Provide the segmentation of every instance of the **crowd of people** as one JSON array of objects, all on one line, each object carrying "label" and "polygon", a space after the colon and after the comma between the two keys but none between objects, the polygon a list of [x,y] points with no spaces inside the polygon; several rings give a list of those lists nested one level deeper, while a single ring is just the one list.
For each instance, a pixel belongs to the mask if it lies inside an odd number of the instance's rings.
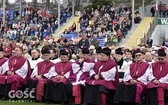
[{"label": "crowd of people", "polygon": [[[116,47],[116,44],[107,43],[107,47],[100,47],[99,44],[98,37],[110,38],[106,40],[113,41],[115,36],[118,39],[125,36],[131,27],[131,9],[126,7],[117,9],[108,5],[101,7],[99,6],[95,9],[87,9],[84,14],[80,19],[81,31],[80,29],[81,38],[78,43],[71,40],[69,42],[65,35],[61,35],[61,39],[57,40],[51,34],[56,24],[55,25],[54,15],[50,18],[46,16],[47,11],[43,14],[42,10],[39,14],[32,9],[28,9],[29,18],[23,19],[22,18],[24,26],[22,26],[22,22],[18,21],[10,25],[7,25],[1,29],[1,33],[7,34],[9,30],[18,30],[15,32],[19,32],[14,38],[13,36],[0,39],[0,98],[10,98],[8,94],[10,90],[16,92],[21,88],[23,92],[26,87],[30,93],[35,88],[34,98],[30,97],[28,98],[32,100],[58,103],[64,105],[68,104],[85,105],[140,105],[145,103],[145,105],[164,105],[167,103],[168,69],[167,70],[168,62],[168,50],[166,46],[167,39],[163,45],[164,46],[154,46],[151,37],[147,42],[147,46],[143,45],[139,45],[134,48],[130,49],[125,46]],[[76,24],[74,23],[69,29],[64,31],[64,34],[76,32]],[[17,35],[22,36],[21,31],[25,31],[26,36],[38,36],[31,38],[27,37],[20,39]],[[37,26],[38,33],[32,32]],[[39,34],[43,31],[42,30],[48,34],[46,35]],[[42,35],[43,38],[39,37]]]},{"label": "crowd of people", "polygon": [[162,2],[161,0],[157,6],[157,8],[156,7],[156,5],[153,5],[150,10],[150,11],[152,15],[152,17],[155,17],[156,9],[157,9],[158,9],[159,17],[163,17],[164,18],[168,17],[168,10],[167,5],[162,3]]},{"label": "crowd of people", "polygon": [[[50,43],[46,40],[44,40],[41,50],[37,49],[39,41],[27,40],[21,43],[7,39],[3,40],[5,41],[1,40],[0,55],[0,60],[1,72],[0,79],[0,96],[4,98],[8,96],[8,92],[11,90],[16,91],[22,87],[26,87],[30,91],[35,88],[34,100],[40,101],[44,101],[44,100],[48,103],[53,102],[63,104],[80,104],[93,105],[91,104],[100,105],[135,105],[144,103],[144,99],[146,104],[147,105],[163,105],[167,102],[166,95],[167,88],[168,72],[167,68],[168,64],[167,62],[168,58],[167,56],[168,52],[167,48],[163,46],[142,46],[140,45],[135,48],[130,49],[125,46],[117,47],[113,46],[109,47],[98,47],[96,48],[92,46],[89,48],[86,46],[81,47],[74,53],[70,48],[64,47],[60,49],[55,49],[55,45]],[[48,40],[52,40],[52,36],[50,36]],[[62,39],[64,44],[64,37],[63,35]],[[31,50],[29,50],[31,45]],[[27,45],[28,42],[30,45]]]},{"label": "crowd of people", "polygon": [[[95,34],[99,35],[96,37],[104,39],[105,43],[104,45],[118,45],[118,41],[119,42],[124,38],[126,37],[127,33],[131,28],[132,16],[131,17],[132,12],[130,7],[121,7],[123,6],[118,7],[111,5],[105,5],[101,6],[99,5],[95,8],[87,8],[79,20],[80,27],[79,34],[81,34],[86,33],[87,37],[91,42],[92,39],[94,34]],[[73,25],[64,31],[63,34],[75,33],[77,31],[76,29],[76,25],[74,22]],[[139,17],[137,13],[135,15],[135,22],[138,23],[140,22],[140,15]]]},{"label": "crowd of people", "polygon": [[[58,26],[58,14],[55,9],[55,12],[48,10],[42,7],[40,7],[37,9],[36,10],[32,7],[27,7],[29,8],[24,8],[22,12],[22,16],[20,18],[20,14],[19,11],[15,11],[6,13],[5,20],[5,26],[2,25],[2,15],[1,18],[1,24],[0,31],[1,37],[13,39],[20,39],[25,36],[34,36],[38,37],[41,40],[43,40],[45,37],[54,33]],[[65,23],[68,18],[71,17],[72,11],[72,9],[71,8],[61,9],[60,24],[61,24]]]}]

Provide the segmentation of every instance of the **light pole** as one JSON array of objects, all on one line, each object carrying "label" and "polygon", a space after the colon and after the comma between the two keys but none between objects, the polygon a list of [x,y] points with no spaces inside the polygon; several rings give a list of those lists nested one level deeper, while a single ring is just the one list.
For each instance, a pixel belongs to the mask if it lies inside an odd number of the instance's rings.
[{"label": "light pole", "polygon": [[134,30],[134,0],[132,0],[132,30]]},{"label": "light pole", "polygon": [[21,20],[22,12],[22,0],[20,0],[20,18]]},{"label": "light pole", "polygon": [[145,10],[145,6],[143,5],[145,5],[145,1],[143,0],[142,7],[142,17],[146,16],[145,15],[144,10]]},{"label": "light pole", "polygon": [[58,2],[58,30],[60,27],[60,0],[56,1]]},{"label": "light pole", "polygon": [[6,13],[5,8],[5,4],[6,0],[3,0],[3,27],[5,24],[5,11]]},{"label": "light pole", "polygon": [[75,0],[72,0],[72,16],[74,16],[74,10],[75,4]]}]

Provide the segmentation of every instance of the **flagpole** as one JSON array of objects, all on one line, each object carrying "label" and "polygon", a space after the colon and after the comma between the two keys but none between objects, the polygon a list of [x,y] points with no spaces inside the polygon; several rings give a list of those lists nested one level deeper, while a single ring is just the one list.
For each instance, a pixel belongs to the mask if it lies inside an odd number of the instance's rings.
[{"label": "flagpole", "polygon": [[142,10],[142,16],[144,19],[145,14],[144,13],[145,8],[145,4],[144,0],[143,1],[142,5],[143,3]]},{"label": "flagpole", "polygon": [[155,9],[155,17],[158,17],[158,12],[159,14],[158,7],[158,0],[156,0]]},{"label": "flagpole", "polygon": [[134,0],[132,0],[132,30],[134,30]]}]

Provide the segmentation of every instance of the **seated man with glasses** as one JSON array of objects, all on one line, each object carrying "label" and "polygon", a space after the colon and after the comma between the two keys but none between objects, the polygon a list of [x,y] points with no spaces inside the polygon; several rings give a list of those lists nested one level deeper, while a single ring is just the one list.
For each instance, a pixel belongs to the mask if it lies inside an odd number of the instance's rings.
[{"label": "seated man with glasses", "polygon": [[162,48],[158,50],[158,61],[154,61],[156,62],[152,63],[151,68],[152,73],[150,74],[149,75],[149,79],[152,79],[152,82],[148,83],[147,88],[147,94],[146,101],[146,105],[166,105],[166,100],[163,100],[166,98],[166,94],[168,82],[168,63],[166,57],[167,55],[164,48]]},{"label": "seated man with glasses", "polygon": [[15,94],[19,87],[20,87],[24,84],[25,84],[29,77],[30,77],[30,73],[31,73],[29,61],[23,56],[23,49],[20,47],[15,47],[14,51],[14,55],[9,58],[2,66],[2,75],[0,75],[0,92],[1,90],[0,95],[1,95],[5,98],[8,98],[8,95],[10,99],[11,98],[8,93],[11,92],[9,93],[13,92]]},{"label": "seated man with glasses", "polygon": [[144,59],[144,53],[138,49],[132,54],[135,54],[135,62],[130,65],[127,69],[124,74],[123,83],[119,83],[119,85],[117,87],[116,92],[114,97],[114,101],[115,101],[121,105],[140,105],[142,102],[141,97],[143,96],[142,92],[143,94],[144,89],[148,82],[148,74],[151,72],[149,68],[150,68],[149,64],[147,62],[143,61]]}]

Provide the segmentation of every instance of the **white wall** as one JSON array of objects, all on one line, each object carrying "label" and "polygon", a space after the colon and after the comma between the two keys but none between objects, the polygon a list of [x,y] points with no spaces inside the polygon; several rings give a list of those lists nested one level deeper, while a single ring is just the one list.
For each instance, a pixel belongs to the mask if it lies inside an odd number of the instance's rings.
[{"label": "white wall", "polygon": [[157,25],[155,29],[152,34],[153,44],[162,44],[166,36],[167,38],[168,36],[168,26],[166,25]]}]

